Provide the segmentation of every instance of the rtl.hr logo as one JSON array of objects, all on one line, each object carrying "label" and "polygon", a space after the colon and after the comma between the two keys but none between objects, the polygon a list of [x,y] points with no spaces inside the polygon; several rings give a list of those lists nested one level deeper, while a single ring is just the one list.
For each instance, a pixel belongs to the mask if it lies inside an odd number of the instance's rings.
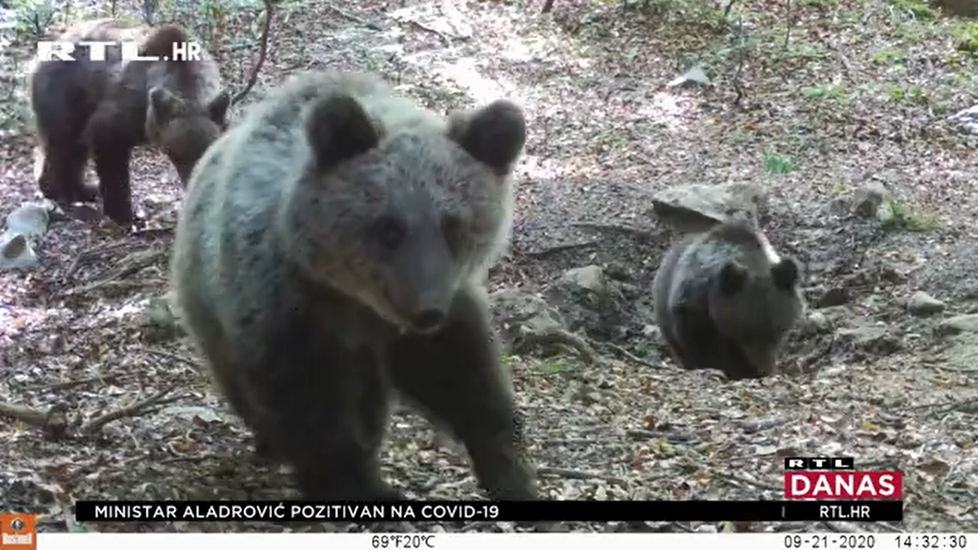
[{"label": "rtl.hr logo", "polygon": [[0,514],[0,550],[36,550],[36,519],[34,515],[30,514]]},{"label": "rtl.hr logo", "polygon": [[853,457],[797,457],[785,459],[784,492],[785,499],[856,500],[871,500],[875,499],[898,500],[902,499],[902,473],[898,471],[856,471]]}]

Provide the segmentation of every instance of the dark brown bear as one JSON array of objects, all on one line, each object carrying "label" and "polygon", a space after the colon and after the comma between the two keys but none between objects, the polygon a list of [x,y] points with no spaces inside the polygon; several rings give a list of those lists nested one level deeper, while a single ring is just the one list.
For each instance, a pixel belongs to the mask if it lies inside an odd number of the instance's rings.
[{"label": "dark brown bear", "polygon": [[780,258],[764,234],[751,221],[732,219],[701,233],[686,238],[671,249],[662,259],[653,284],[657,322],[669,348],[679,365],[687,369],[716,369],[725,373],[730,380],[763,377],[774,373],[781,341],[805,311],[805,302],[800,291],[801,273],[799,264],[792,258]]},{"label": "dark brown bear", "polygon": [[[134,220],[130,183],[129,162],[133,148],[146,144],[157,146],[168,156],[185,185],[197,160],[224,129],[230,100],[222,85],[217,63],[203,50],[196,60],[162,60],[174,56],[174,45],[190,43],[189,35],[178,26],[132,27],[116,20],[100,20],[78,24],[54,40],[75,43],[74,61],[38,60],[29,77],[31,101],[39,144],[35,152],[35,177],[44,196],[63,204],[95,200],[94,192],[83,184],[85,168],[89,156],[94,157],[104,215],[121,225],[130,226]],[[118,42],[139,42],[139,55],[160,57],[157,61],[123,60]],[[105,60],[93,61],[88,47],[81,41],[116,41],[116,45],[106,47]]]},{"label": "dark brown bear", "polygon": [[502,100],[448,117],[438,116],[395,94],[378,77],[357,73],[306,73],[293,78],[249,112],[208,150],[191,179],[178,225],[171,268],[177,303],[186,327],[230,403],[270,454],[292,465],[301,493],[312,499],[397,499],[401,494],[381,478],[377,455],[386,430],[392,392],[396,391],[465,443],[479,483],[494,500],[530,500],[538,496],[533,468],[525,458],[521,419],[489,320],[485,292],[486,273],[508,246],[512,212],[511,173],[525,142],[525,119],[519,107]]}]

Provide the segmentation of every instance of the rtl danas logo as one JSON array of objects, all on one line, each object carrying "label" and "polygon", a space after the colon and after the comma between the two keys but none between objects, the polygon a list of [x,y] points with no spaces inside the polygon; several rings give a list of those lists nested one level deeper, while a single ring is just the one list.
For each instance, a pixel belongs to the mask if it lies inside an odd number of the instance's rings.
[{"label": "rtl danas logo", "polygon": [[785,458],[784,493],[786,499],[851,500],[871,500],[875,499],[898,500],[902,499],[902,473],[898,471],[856,471],[853,457],[816,458]]}]

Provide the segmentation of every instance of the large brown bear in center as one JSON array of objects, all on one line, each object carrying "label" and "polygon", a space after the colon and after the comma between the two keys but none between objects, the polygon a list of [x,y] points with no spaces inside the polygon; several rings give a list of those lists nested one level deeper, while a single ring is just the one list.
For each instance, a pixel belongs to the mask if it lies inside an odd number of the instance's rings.
[{"label": "large brown bear in center", "polygon": [[[74,43],[73,60],[37,60],[29,76],[31,105],[34,113],[38,145],[36,152],[35,177],[44,196],[62,204],[95,200],[94,191],[84,186],[84,171],[89,155],[94,157],[104,215],[121,225],[130,226],[134,220],[130,183],[129,163],[133,148],[146,144],[158,146],[170,159],[185,185],[197,160],[225,128],[230,99],[222,85],[217,63],[202,49],[196,59],[174,59],[175,46],[184,47],[193,41],[181,27],[169,25],[160,27],[130,26],[116,20],[99,20],[78,24],[54,40]],[[120,42],[137,42],[140,56],[157,56],[155,61],[123,60]],[[89,47],[79,43],[87,41],[111,41],[117,44],[106,48],[104,60],[93,60]]]}]

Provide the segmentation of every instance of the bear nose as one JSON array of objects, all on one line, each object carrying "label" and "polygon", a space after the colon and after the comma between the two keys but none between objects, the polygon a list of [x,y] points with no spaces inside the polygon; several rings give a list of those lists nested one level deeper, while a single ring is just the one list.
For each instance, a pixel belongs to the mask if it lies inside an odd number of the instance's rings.
[{"label": "bear nose", "polygon": [[428,332],[439,328],[444,322],[446,317],[444,312],[439,309],[426,309],[414,316],[412,324],[417,331]]}]

